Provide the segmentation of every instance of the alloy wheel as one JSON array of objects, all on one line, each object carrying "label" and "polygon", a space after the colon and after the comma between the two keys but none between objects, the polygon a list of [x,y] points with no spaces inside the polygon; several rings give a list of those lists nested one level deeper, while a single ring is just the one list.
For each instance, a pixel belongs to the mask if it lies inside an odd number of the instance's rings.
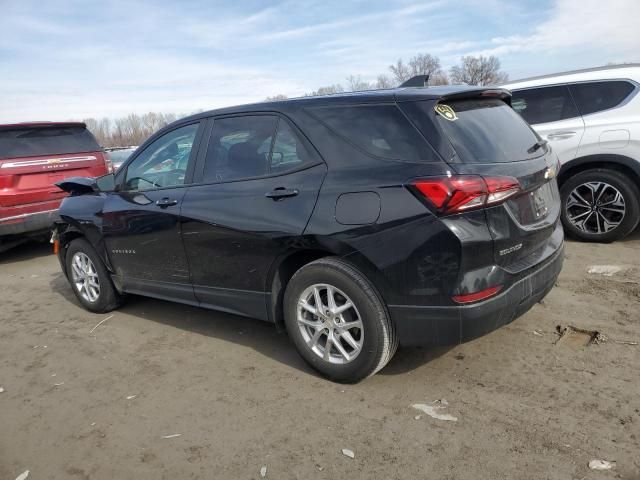
[{"label": "alloy wheel", "polygon": [[76,289],[82,298],[87,301],[92,303],[98,300],[100,293],[100,285],[97,271],[94,264],[88,256],[80,251],[74,254],[71,262],[72,272],[72,279]]},{"label": "alloy wheel", "polygon": [[590,234],[603,234],[615,229],[624,219],[626,209],[624,198],[618,189],[606,182],[586,182],[573,189],[567,198],[566,209],[567,218],[577,229]]},{"label": "alloy wheel", "polygon": [[317,356],[330,363],[337,364],[346,364],[352,362],[362,351],[364,339],[364,329],[362,319],[354,303],[344,292],[329,284],[314,284],[303,291],[298,300],[297,307],[297,324],[303,339],[307,345]]}]

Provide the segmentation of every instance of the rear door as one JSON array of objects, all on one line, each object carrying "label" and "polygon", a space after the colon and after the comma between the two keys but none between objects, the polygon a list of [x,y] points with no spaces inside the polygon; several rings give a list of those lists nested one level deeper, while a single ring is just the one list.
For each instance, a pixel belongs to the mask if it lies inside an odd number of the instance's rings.
[{"label": "rear door", "polygon": [[108,256],[125,289],[131,292],[196,303],[189,280],[189,268],[181,236],[180,219],[180,208],[193,172],[197,148],[202,131],[200,122],[194,122],[171,130],[157,138],[130,161],[118,175],[119,190],[108,193],[103,208],[102,232]]},{"label": "rear door", "polygon": [[450,151],[442,154],[456,174],[481,175],[485,178],[496,177],[513,177],[520,183],[521,192],[504,203],[485,209],[486,218],[494,243],[495,262],[509,269],[520,271],[538,262],[547,254],[556,250],[558,241],[562,242],[562,231],[555,232],[559,222],[560,207],[559,194],[556,179],[557,159],[540,140],[533,130],[500,98],[480,97],[455,100],[443,100],[437,103],[422,102],[424,112],[431,117],[442,138],[448,139]]},{"label": "rear door", "polygon": [[512,108],[517,112],[531,125],[541,137],[549,142],[561,162],[565,163],[576,157],[585,129],[584,122],[567,86],[560,86],[538,87],[512,91]]},{"label": "rear door", "polygon": [[326,168],[313,148],[287,120],[275,115],[259,115],[255,114],[214,119],[206,153],[199,162],[195,180],[200,183],[189,188],[182,205],[183,238],[191,270],[191,277],[196,297],[203,304],[234,313],[263,319],[267,319],[267,281],[270,269],[275,259],[296,247],[313,210]]},{"label": "rear door", "polygon": [[98,176],[106,174],[105,155],[93,136],[82,123],[70,123],[68,124],[51,124],[0,126],[0,207],[14,207],[27,204],[51,203],[52,208],[56,208],[65,193],[56,187],[55,183],[71,176]]}]

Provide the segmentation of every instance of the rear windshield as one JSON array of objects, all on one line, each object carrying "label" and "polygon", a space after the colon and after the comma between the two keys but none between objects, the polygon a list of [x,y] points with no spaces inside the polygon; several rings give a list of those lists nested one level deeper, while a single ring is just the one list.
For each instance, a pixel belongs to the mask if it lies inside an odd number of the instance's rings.
[{"label": "rear windshield", "polygon": [[532,148],[539,140],[535,133],[515,111],[501,100],[497,99],[468,99],[437,104],[436,111],[437,122],[453,146],[461,163],[500,163],[524,160],[536,157],[545,153],[545,148]]},{"label": "rear windshield", "polygon": [[428,160],[434,157],[433,151],[429,145],[395,105],[360,105],[354,106],[322,107],[309,109],[310,113],[343,138],[371,155],[384,158],[407,161]]},{"label": "rear windshield", "polygon": [[84,127],[69,126],[71,127],[30,127],[7,130],[0,130],[0,159],[75,153],[97,151],[101,150],[92,134]]}]

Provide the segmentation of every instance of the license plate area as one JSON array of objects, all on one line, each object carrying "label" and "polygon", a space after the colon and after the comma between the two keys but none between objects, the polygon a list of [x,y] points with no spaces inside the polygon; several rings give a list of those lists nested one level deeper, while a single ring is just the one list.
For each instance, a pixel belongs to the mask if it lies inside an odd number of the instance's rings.
[{"label": "license plate area", "polygon": [[559,195],[556,182],[551,181],[544,184],[538,188],[512,199],[507,202],[507,207],[513,217],[520,226],[531,227],[540,224],[541,227],[547,224],[547,220],[550,216],[559,207]]}]

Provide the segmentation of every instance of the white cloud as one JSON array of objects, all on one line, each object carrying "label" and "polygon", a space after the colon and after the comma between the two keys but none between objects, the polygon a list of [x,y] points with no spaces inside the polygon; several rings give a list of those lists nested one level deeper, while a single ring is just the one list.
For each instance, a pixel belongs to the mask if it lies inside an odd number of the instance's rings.
[{"label": "white cloud", "polygon": [[542,53],[594,48],[593,49],[610,52],[615,55],[637,60],[640,46],[640,0],[609,0],[605,2],[601,0],[559,0],[551,11],[548,19],[537,26],[531,34],[491,38],[491,45],[486,48],[473,50],[469,54],[500,55],[516,53]]}]

